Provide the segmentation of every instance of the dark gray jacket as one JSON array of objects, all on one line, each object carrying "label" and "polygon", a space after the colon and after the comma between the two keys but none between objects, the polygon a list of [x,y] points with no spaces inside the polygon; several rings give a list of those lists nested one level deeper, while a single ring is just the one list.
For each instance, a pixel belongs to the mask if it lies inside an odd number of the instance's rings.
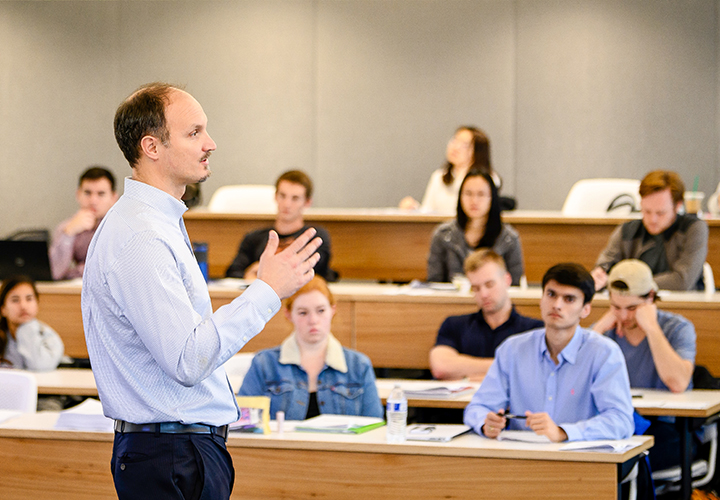
[{"label": "dark gray jacket", "polygon": [[[663,269],[652,269],[656,283],[661,289],[676,290],[692,290],[702,288],[702,275],[703,265],[706,260],[708,249],[708,227],[706,223],[695,216],[679,214],[674,222],[663,234],[667,266],[663,265]],[[654,240],[649,240],[643,243],[647,231],[641,220],[633,220],[618,226],[611,235],[607,245],[595,264],[608,272],[611,267],[623,259],[640,258],[643,252],[654,245]]]},{"label": "dark gray jacket", "polygon": [[[464,274],[463,264],[466,257],[475,250],[468,245],[465,239],[464,232],[455,219],[437,227],[433,234],[427,266],[427,280],[437,282],[450,282],[454,274]],[[502,229],[492,249],[505,260],[506,266],[512,277],[512,285],[518,285],[521,277],[524,273],[524,264],[522,250],[519,236],[516,230],[508,224],[503,224]]]}]

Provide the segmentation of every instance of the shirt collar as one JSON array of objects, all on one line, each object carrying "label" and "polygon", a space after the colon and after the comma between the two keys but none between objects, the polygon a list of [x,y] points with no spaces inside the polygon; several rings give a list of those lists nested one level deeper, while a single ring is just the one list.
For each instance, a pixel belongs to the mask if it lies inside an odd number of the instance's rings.
[{"label": "shirt collar", "polygon": [[[575,365],[577,359],[579,350],[583,342],[581,331],[581,327],[578,325],[570,341],[558,355],[558,365],[565,361]],[[546,340],[546,334],[540,336],[540,352],[543,357],[547,356],[550,359],[549,351]]]},{"label": "shirt collar", "polygon": [[492,329],[484,318],[482,310],[480,310],[476,313],[477,315],[478,321],[492,331],[496,331],[502,328],[506,325],[508,325],[511,321],[515,321],[519,313],[518,314],[515,308],[512,304],[510,314],[507,320],[496,328]]},{"label": "shirt collar", "polygon": [[[342,373],[347,373],[348,369],[344,353],[343,348],[339,341],[330,333],[328,336],[328,342],[325,360],[326,365]],[[296,331],[295,331],[281,343],[279,362],[282,364],[291,364],[301,366],[301,357],[299,348],[296,337]]]},{"label": "shirt collar", "polygon": [[125,180],[123,196],[127,196],[135,200],[145,204],[155,209],[171,218],[180,219],[187,209],[184,203],[165,192],[148,184],[126,177]]}]

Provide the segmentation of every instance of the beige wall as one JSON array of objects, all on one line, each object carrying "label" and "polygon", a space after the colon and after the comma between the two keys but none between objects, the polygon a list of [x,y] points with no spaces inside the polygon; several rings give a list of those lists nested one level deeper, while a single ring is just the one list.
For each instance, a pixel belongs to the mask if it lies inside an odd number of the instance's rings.
[{"label": "beige wall", "polygon": [[640,1],[560,0],[506,0],[148,1],[0,1],[0,186],[0,236],[27,226],[51,227],[74,210],[73,192],[79,172],[90,163],[107,163],[120,177],[130,173],[111,136],[112,118],[117,104],[138,85],[155,79],[181,83],[203,103],[218,150],[213,158],[214,175],[203,187],[205,199],[220,185],[234,183],[271,183],[282,170],[295,166],[307,170],[317,181],[316,206],[390,206],[407,193],[421,198],[429,174],[442,163],[446,141],[458,124],[473,123],[485,129],[491,137],[494,164],[504,179],[504,193],[517,195],[520,208],[559,209],[571,183],[580,178],[602,176],[639,177],[652,168],[674,168],[690,185],[699,174],[701,190],[712,193],[720,177],[718,135],[720,93],[718,51],[720,47],[717,0]]}]

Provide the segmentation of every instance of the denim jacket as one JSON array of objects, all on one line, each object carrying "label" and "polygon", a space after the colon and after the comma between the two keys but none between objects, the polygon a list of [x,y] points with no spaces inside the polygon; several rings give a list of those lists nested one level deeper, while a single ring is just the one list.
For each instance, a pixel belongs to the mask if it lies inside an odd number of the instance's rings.
[{"label": "denim jacket", "polygon": [[[328,342],[325,365],[318,376],[317,387],[318,406],[321,414],[336,414],[383,417],[383,409],[377,391],[373,369],[369,358],[361,353],[345,348],[330,334]],[[237,395],[244,396],[269,396],[271,400],[270,415],[274,420],[277,411],[284,411],[286,420],[304,420],[307,413],[309,398],[307,374],[300,365],[299,348],[294,333],[290,337],[286,338],[280,346],[258,352],[254,357],[250,368]]]}]

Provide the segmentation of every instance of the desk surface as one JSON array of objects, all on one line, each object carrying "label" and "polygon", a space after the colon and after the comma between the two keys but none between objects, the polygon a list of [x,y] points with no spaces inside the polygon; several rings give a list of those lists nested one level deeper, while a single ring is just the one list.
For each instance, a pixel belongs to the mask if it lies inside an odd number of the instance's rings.
[{"label": "desk surface", "polygon": [[[386,426],[358,435],[288,431],[281,435],[276,432],[266,435],[231,432],[228,439],[228,447],[310,450],[323,450],[420,455],[437,455],[467,457],[505,458],[538,460],[567,461],[602,463],[622,463],[652,446],[652,437],[634,436],[627,441],[636,446],[619,453],[600,451],[593,452],[560,450],[565,443],[536,443],[490,440],[471,432],[460,436],[447,443],[414,441],[396,444],[388,444],[385,437]],[[54,440],[75,439],[93,441],[113,441],[113,433],[97,431],[54,430],[59,412],[39,412],[32,414],[26,414],[0,423],[0,437],[31,438]]]},{"label": "desk surface", "polygon": [[[720,391],[706,390],[694,390],[681,393],[644,389],[634,389],[633,393],[642,395],[639,397],[632,397],[633,405],[640,414],[647,416],[665,415],[698,418],[706,418],[720,412]],[[80,395],[97,396],[97,389],[91,369],[59,369],[49,372],[29,372],[35,376],[38,383],[38,393],[45,394]],[[465,408],[480,384],[476,382],[424,381],[401,379],[377,379],[376,384],[380,397],[384,402],[395,384],[399,384],[406,389],[432,384],[443,386],[460,384],[473,386],[473,391],[447,398],[409,398],[408,405],[416,407]],[[229,374],[229,378],[235,391],[242,384],[242,376]]]}]

